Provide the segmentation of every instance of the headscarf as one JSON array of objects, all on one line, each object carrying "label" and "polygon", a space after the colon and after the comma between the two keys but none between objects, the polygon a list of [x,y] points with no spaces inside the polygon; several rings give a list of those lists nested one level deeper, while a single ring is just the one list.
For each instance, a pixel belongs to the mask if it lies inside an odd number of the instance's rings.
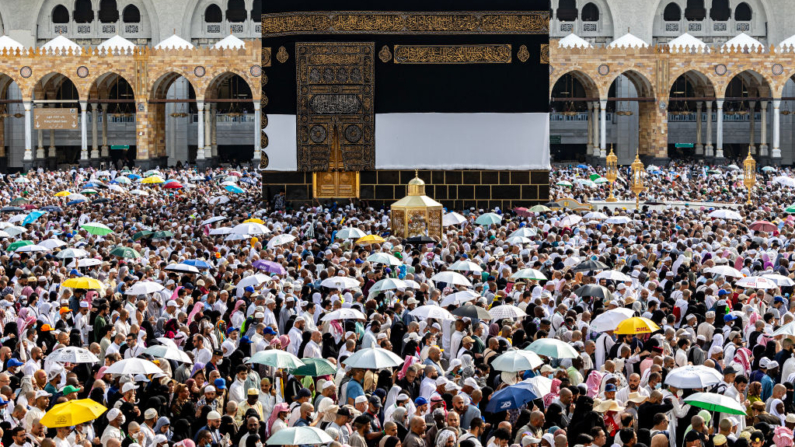
[{"label": "headscarf", "polygon": [[443,429],[440,433],[437,434],[436,439],[435,447],[445,447],[448,439],[455,436],[455,432],[447,429]]},{"label": "headscarf", "polygon": [[551,386],[551,392],[547,394],[543,397],[544,405],[545,407],[549,407],[553,401],[559,397],[560,390],[561,380],[557,379],[553,379]]},{"label": "headscarf", "polygon": [[[155,426],[153,432],[154,430],[155,435],[160,434],[160,429],[164,426],[171,426],[170,421],[167,417],[163,416],[158,419],[158,420]],[[166,434],[166,436],[170,441],[173,434],[173,430],[169,429]]]},{"label": "headscarf", "polygon": [[195,304],[189,315],[187,320],[189,324],[194,322],[194,317],[200,312],[204,309],[204,303],[200,302]]},{"label": "headscarf", "polygon": [[783,405],[783,401],[780,399],[773,399],[770,405],[770,415],[777,417],[781,421],[779,425],[784,425],[786,417],[786,409],[784,414],[778,412],[776,408],[779,404]]},{"label": "headscarf", "polygon": [[280,403],[275,406],[267,422],[266,431],[266,438],[270,437],[273,424],[278,417],[281,412],[289,412],[289,405],[286,403]]},{"label": "headscarf", "polygon": [[245,305],[245,301],[243,300],[237,300],[233,309],[231,313],[230,312],[230,316],[235,314],[240,308],[241,307]]},{"label": "headscarf", "polygon": [[774,432],[773,441],[776,447],[793,447],[793,431],[786,427],[781,426],[775,428]]}]

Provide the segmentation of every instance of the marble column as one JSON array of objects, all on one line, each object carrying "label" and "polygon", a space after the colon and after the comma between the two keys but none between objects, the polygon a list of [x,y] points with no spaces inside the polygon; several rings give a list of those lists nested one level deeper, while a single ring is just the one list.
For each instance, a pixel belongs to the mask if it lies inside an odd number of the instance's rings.
[{"label": "marble column", "polygon": [[594,133],[593,126],[594,122],[593,115],[593,107],[592,103],[588,102],[587,105],[588,112],[587,123],[587,148],[586,150],[588,155],[593,154],[593,131]]},{"label": "marble column", "polygon": [[780,107],[781,99],[773,99],[773,147],[771,155],[773,159],[774,158],[781,159],[782,154],[780,148]]},{"label": "marble column", "polygon": [[43,130],[39,129],[37,131],[37,139],[38,145],[37,143],[36,157],[34,157],[38,160],[44,160],[45,158],[45,152],[43,144]]},{"label": "marble column", "polygon": [[759,148],[759,152],[760,156],[767,157],[768,155],[767,132],[767,121],[768,107],[769,101],[761,101],[761,138]]},{"label": "marble column", "polygon": [[717,100],[717,147],[715,155],[716,158],[724,158],[723,147],[723,106],[724,100]]},{"label": "marble column", "polygon": [[212,159],[211,134],[211,105],[208,103],[205,107],[204,120],[205,118],[205,128],[204,126],[205,134],[205,145],[204,149],[205,153],[205,159]]},{"label": "marble column", "polygon": [[606,146],[607,148],[606,139],[607,132],[606,129],[606,114],[607,100],[601,100],[600,103],[601,114],[600,118],[601,130],[600,134],[601,141],[599,150],[599,154],[600,158],[606,158]]},{"label": "marble column", "polygon": [[48,157],[51,158],[56,158],[57,156],[56,152],[55,139],[55,131],[50,129],[49,134],[49,150]]},{"label": "marble column", "polygon": [[196,157],[197,162],[205,160],[205,152],[204,148],[205,144],[204,115],[204,101],[197,101],[197,107],[198,111],[197,115],[198,129],[197,156]]},{"label": "marble column", "polygon": [[83,165],[87,164],[89,157],[88,149],[87,126],[87,107],[88,105],[86,101],[80,101],[81,111],[81,149],[80,164]]},{"label": "marble column", "polygon": [[697,133],[695,152],[696,155],[703,155],[704,149],[702,142],[702,102],[698,101],[696,105],[696,115],[697,119],[696,123]]},{"label": "marble column", "polygon": [[107,127],[108,115],[107,110],[110,105],[101,105],[102,125],[102,135],[101,158],[109,158],[109,150],[107,136]]},{"label": "marble column", "polygon": [[[254,105],[254,151],[253,155],[254,165],[255,169],[259,165],[259,161],[261,160],[261,143],[262,129],[260,128],[261,122],[261,103],[255,100]],[[590,126],[589,128],[589,139],[590,137]],[[590,140],[588,144],[590,150]]]},{"label": "marble column", "polygon": [[32,141],[32,137],[31,133],[32,129],[32,115],[31,111],[32,105],[32,101],[24,101],[23,106],[25,111],[24,122],[25,134],[24,132],[25,149],[23,157],[23,163],[25,170],[29,170],[32,166],[33,160]]},{"label": "marble column", "polygon": [[712,128],[712,101],[706,101],[705,104],[706,105],[707,119],[706,140],[705,155],[707,157],[713,157],[714,153],[713,154],[712,135],[713,135]]},{"label": "marble column", "polygon": [[755,116],[755,109],[756,101],[749,101],[749,110],[750,134],[749,151],[751,155],[756,155],[755,134],[755,123],[756,125]]},{"label": "marble column", "polygon": [[211,104],[210,118],[211,128],[211,141],[210,145],[211,147],[211,155],[213,159],[217,159],[218,155],[217,134],[217,104]]},{"label": "marble column", "polygon": [[100,155],[99,153],[98,136],[97,122],[98,118],[98,109],[97,111],[98,104],[92,104],[92,148],[90,156],[91,159],[98,159]]},{"label": "marble column", "polygon": [[593,144],[593,155],[598,157],[600,154],[599,146],[600,144],[600,138],[599,131],[600,133],[599,114],[600,116],[599,107],[599,102],[593,102],[593,131],[594,135]]}]

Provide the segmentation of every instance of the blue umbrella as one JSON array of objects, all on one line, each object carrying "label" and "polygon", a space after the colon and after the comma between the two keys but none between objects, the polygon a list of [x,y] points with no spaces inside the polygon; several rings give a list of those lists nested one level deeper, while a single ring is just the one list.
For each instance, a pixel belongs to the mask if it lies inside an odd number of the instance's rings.
[{"label": "blue umbrella", "polygon": [[242,193],[245,191],[239,187],[232,185],[228,185],[226,186],[225,187],[225,191],[226,190],[233,193]]},{"label": "blue umbrella", "polygon": [[100,184],[92,182],[91,182],[84,184],[84,188],[93,188],[105,186]]},{"label": "blue umbrella", "polygon": [[486,412],[495,413],[505,411],[512,409],[519,408],[529,402],[538,398],[533,391],[520,383],[503,389],[493,394],[486,408]]},{"label": "blue umbrella", "polygon": [[22,225],[24,226],[34,222],[40,217],[45,214],[46,214],[46,211],[34,211],[30,213],[29,213],[25,219],[23,221]]},{"label": "blue umbrella", "polygon": [[590,167],[588,166],[583,164],[579,164],[578,166],[577,164],[577,168],[583,169],[587,169]]},{"label": "blue umbrella", "polygon": [[253,178],[243,177],[245,178],[241,178],[240,181],[241,183],[245,183],[253,185],[256,184],[255,180],[251,179]]},{"label": "blue umbrella", "polygon": [[128,174],[127,177],[133,180],[137,180],[141,178],[143,178],[139,175],[135,174]]},{"label": "blue umbrella", "polygon": [[194,260],[186,260],[181,263],[182,264],[189,265],[195,267],[199,269],[207,269],[211,268],[211,265],[205,261],[196,259]]},{"label": "blue umbrella", "polygon": [[50,212],[58,213],[63,212],[62,208],[57,206],[49,205],[50,206],[45,206],[40,209],[40,210]]},{"label": "blue umbrella", "polygon": [[86,202],[85,200],[76,200],[68,202],[67,203],[66,205],[69,206],[78,204]]}]

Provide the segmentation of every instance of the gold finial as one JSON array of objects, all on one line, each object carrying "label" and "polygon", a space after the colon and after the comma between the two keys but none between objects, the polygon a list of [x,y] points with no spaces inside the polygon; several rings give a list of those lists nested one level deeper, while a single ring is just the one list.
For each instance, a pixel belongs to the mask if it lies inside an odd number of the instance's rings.
[{"label": "gold finial", "polygon": [[415,177],[418,177],[418,169],[415,169]]}]

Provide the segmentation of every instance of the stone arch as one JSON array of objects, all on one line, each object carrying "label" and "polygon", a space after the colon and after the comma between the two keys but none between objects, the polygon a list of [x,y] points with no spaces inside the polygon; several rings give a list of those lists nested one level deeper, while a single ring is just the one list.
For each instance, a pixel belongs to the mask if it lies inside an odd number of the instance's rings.
[{"label": "stone arch", "polygon": [[750,88],[756,89],[758,96],[770,96],[773,92],[773,86],[776,85],[775,81],[767,76],[756,71],[748,69],[738,73],[734,73],[726,76],[726,80],[721,92],[721,97],[726,97],[729,85],[733,79],[740,77],[746,84]]},{"label": "stone arch", "polygon": [[[129,80],[134,78],[118,72],[107,72],[98,75],[91,81],[88,98],[90,99],[101,98],[109,93],[110,89],[116,81],[116,79],[122,79],[132,87],[135,84]],[[136,99],[134,88],[131,88],[130,92],[132,93],[134,99]]]},{"label": "stone arch", "polygon": [[149,99],[165,99],[169,88],[180,77],[184,77],[194,90],[195,91],[197,100],[203,100],[205,89],[200,89],[200,84],[194,77],[183,71],[173,67],[171,70],[159,73],[154,77],[149,86],[147,93]]},{"label": "stone arch", "polygon": [[607,99],[609,90],[613,83],[622,75],[628,78],[635,88],[639,97],[654,97],[655,95],[654,86],[647,76],[634,69],[630,68],[616,74],[603,85],[599,95],[603,99]]},{"label": "stone arch", "polygon": [[570,75],[582,85],[588,97],[599,97],[600,90],[598,85],[590,75],[579,69],[573,68],[562,72],[554,78],[550,80],[550,98],[556,84],[566,75]]},{"label": "stone arch", "polygon": [[663,21],[672,21],[676,22],[681,21],[682,17],[682,10],[680,6],[675,2],[671,0],[665,7],[663,11]]},{"label": "stone arch", "polygon": [[[39,13],[30,17],[29,27],[34,30],[37,26],[36,38],[40,41],[47,40],[58,36],[53,29],[51,19],[53,9],[59,4],[64,6],[69,14],[70,23],[73,19],[72,15],[74,8],[75,0],[29,0],[30,9]],[[135,6],[139,11],[141,19],[139,25],[142,32],[137,36],[124,36],[134,38],[148,38],[154,43],[161,41],[159,29],[161,21],[153,14],[156,10],[153,4],[153,0],[117,0],[117,7],[120,12],[129,5]],[[92,7],[94,11],[96,22],[100,5],[98,0],[94,0]],[[65,36],[71,38],[78,37],[70,26]],[[2,12],[4,2],[0,1],[0,15]]]},{"label": "stone arch", "polygon": [[253,99],[257,99],[259,95],[257,95],[257,88],[260,88],[260,84],[253,82],[248,73],[237,69],[225,68],[211,74],[211,76],[206,76],[209,80],[204,88],[204,97],[216,99],[217,89],[221,82],[223,82],[233,76],[237,76],[243,79],[250,91]]},{"label": "stone arch", "polygon": [[666,89],[666,93],[668,97],[675,86],[678,80],[684,76],[687,81],[693,84],[698,96],[709,97],[718,97],[718,89],[710,76],[696,69],[684,69],[680,72],[671,72],[670,75],[669,83]]},{"label": "stone arch", "polygon": [[44,98],[44,94],[48,91],[57,90],[64,81],[69,80],[75,87],[80,101],[86,101],[88,97],[88,88],[85,81],[76,80],[62,73],[54,71],[41,76],[40,76],[27,93],[28,97],[38,99]]}]

